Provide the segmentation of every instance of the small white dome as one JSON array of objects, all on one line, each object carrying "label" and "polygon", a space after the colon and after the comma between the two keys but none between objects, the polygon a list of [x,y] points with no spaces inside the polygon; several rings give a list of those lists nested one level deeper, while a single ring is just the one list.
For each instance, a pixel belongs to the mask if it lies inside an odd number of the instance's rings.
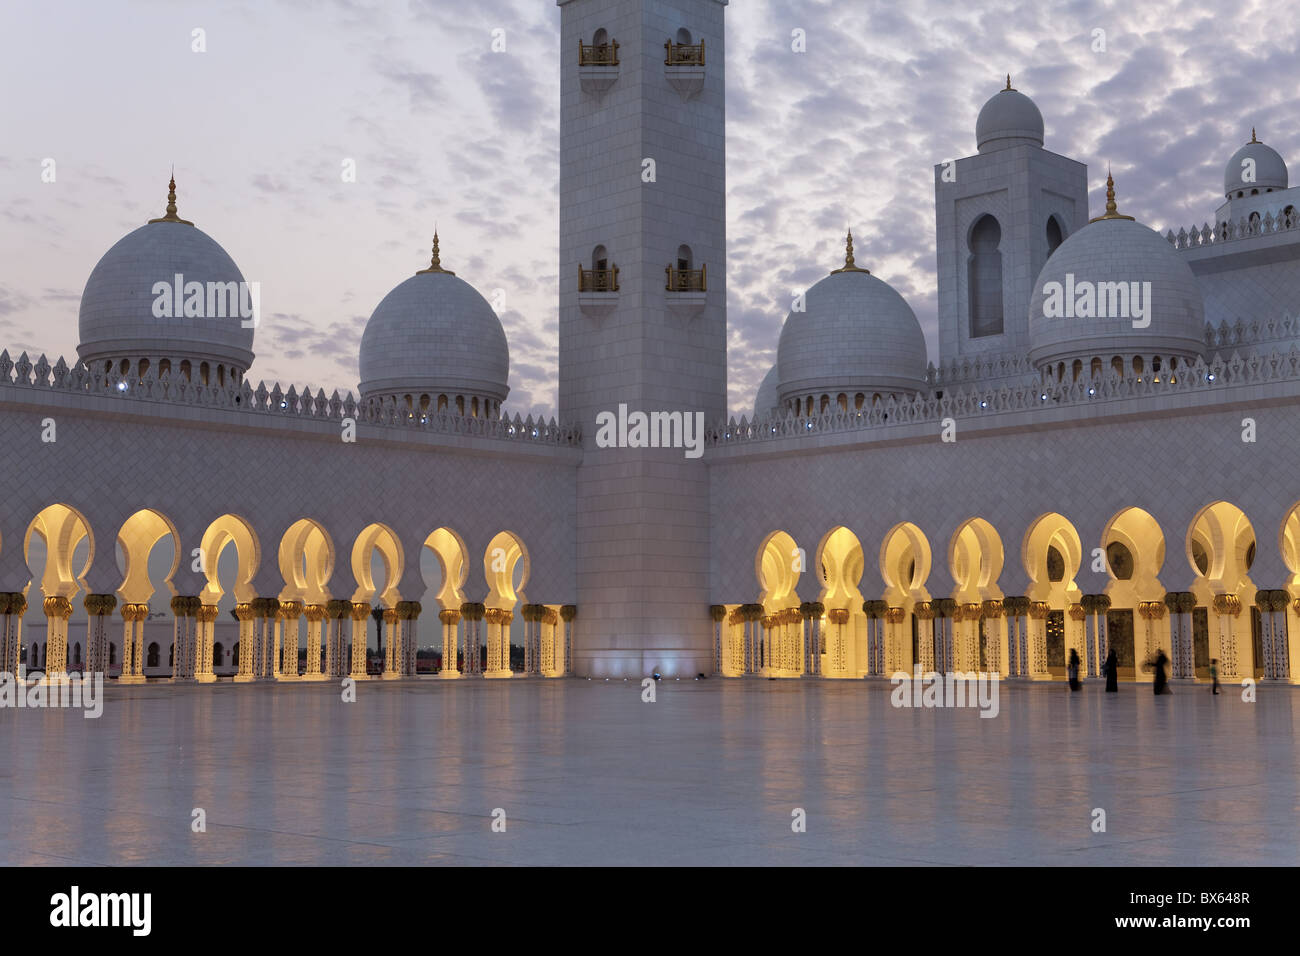
[{"label": "small white dome", "polygon": [[1030,98],[1011,88],[1009,76],[1007,88],[999,92],[986,102],[978,115],[976,127],[977,150],[981,153],[1022,145],[1042,146],[1044,141],[1044,123],[1041,113]]},{"label": "small white dome", "polygon": [[[1257,141],[1252,129],[1252,140],[1234,153],[1225,167],[1224,178],[1225,197],[1232,199],[1239,190],[1249,196],[1254,190],[1263,191],[1267,189],[1283,190],[1288,188],[1288,170],[1280,154],[1265,144]],[[1245,177],[1249,172],[1253,179],[1248,181]]]},{"label": "small white dome", "polygon": [[[1100,358],[1108,374],[1112,356],[1120,356],[1127,364],[1134,356],[1190,359],[1204,355],[1204,306],[1198,283],[1189,266],[1168,241],[1153,230],[1115,212],[1112,190],[1105,217],[1095,219],[1064,241],[1049,258],[1037,278],[1029,307],[1029,358],[1036,368],[1081,358],[1089,368],[1091,358]],[[1076,302],[1090,288],[1094,301],[1091,316],[1045,315],[1062,311],[1055,303]],[[1139,300],[1131,298],[1136,282]],[[1127,308],[1121,308],[1125,294],[1128,300]],[[1149,282],[1149,297],[1142,291]]]},{"label": "small white dome", "polygon": [[233,260],[217,242],[195,226],[176,217],[174,182],[167,216],[136,229],[118,241],[100,259],[87,280],[80,304],[78,355],[83,362],[153,359],[207,361],[243,372],[252,364],[253,327],[243,327],[239,311],[223,316],[154,316],[155,283],[174,285],[179,274],[185,286],[197,281],[207,290],[210,283],[235,283],[241,289],[244,278]]},{"label": "small white dome", "polygon": [[780,334],[777,368],[780,402],[815,393],[846,394],[851,398],[856,393],[914,393],[926,387],[927,352],[923,332],[910,306],[890,285],[852,264],[851,235],[846,266],[816,283],[804,295],[804,312],[790,312]]},{"label": "small white dome", "polygon": [[434,265],[399,284],[377,305],[362,334],[359,357],[361,397],[436,393],[480,397],[500,403],[508,394],[509,350],[503,327],[489,303],[468,283],[440,267],[435,242]]},{"label": "small white dome", "polygon": [[751,421],[759,421],[767,419],[780,404],[778,393],[778,367],[774,364],[764,377],[757,391]]}]

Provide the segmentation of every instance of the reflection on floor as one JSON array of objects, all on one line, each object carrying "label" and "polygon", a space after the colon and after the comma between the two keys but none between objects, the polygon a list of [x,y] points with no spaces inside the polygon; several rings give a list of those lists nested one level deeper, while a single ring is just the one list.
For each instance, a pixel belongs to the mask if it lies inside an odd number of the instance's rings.
[{"label": "reflection on floor", "polygon": [[[85,720],[78,711],[0,711],[4,787],[0,787],[0,863],[327,864],[852,864],[1297,864],[1300,856],[1294,809],[1300,799],[1300,689],[1266,685],[1251,704],[1232,686],[1214,698],[1204,686],[1176,685],[1174,695],[1156,699],[1144,684],[1108,696],[1096,680],[1075,695],[1058,685],[1002,684],[998,717],[982,720],[976,710],[893,709],[887,682],[715,680],[660,683],[655,703],[644,703],[638,683],[561,680],[364,683],[349,704],[332,684],[110,687],[102,719]],[[807,832],[791,832],[795,807],[807,811]],[[1106,833],[1092,833],[1093,808],[1106,810]],[[207,832],[191,832],[194,809],[204,810]],[[492,832],[493,810],[505,810],[506,832]]]}]

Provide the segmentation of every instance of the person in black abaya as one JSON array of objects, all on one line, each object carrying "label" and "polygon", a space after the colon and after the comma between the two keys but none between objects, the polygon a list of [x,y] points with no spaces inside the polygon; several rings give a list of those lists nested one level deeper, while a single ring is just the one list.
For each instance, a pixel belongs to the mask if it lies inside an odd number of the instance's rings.
[{"label": "person in black abaya", "polygon": [[1169,660],[1161,647],[1157,652],[1154,664],[1154,672],[1153,691],[1157,695],[1172,693],[1167,684],[1166,668]]},{"label": "person in black abaya", "polygon": [[1118,691],[1117,680],[1117,657],[1115,649],[1111,646],[1104,665],[1106,677],[1106,682],[1105,691],[1109,693]]},{"label": "person in black abaya", "polygon": [[1080,668],[1080,659],[1076,649],[1071,648],[1068,667],[1068,678],[1071,691],[1078,691],[1080,688],[1079,672]]}]

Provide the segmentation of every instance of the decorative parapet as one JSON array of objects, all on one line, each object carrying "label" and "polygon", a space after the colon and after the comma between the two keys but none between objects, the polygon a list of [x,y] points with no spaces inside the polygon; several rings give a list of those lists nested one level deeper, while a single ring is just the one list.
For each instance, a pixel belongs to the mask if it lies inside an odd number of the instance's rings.
[{"label": "decorative parapet", "polygon": [[706,430],[705,446],[720,446],[932,423],[937,426],[946,418],[966,419],[1130,400],[1165,397],[1178,394],[1211,392],[1228,388],[1284,382],[1300,383],[1300,346],[1283,353],[1216,356],[1210,363],[1200,359],[1179,369],[1173,380],[1133,375],[1083,379],[1072,383],[1007,385],[999,387],[972,386],[944,390],[941,398],[931,393],[908,399],[889,399],[868,409],[829,412],[818,416],[778,415],[750,422],[746,416]]},{"label": "decorative parapet", "polygon": [[1036,370],[1026,355],[1019,353],[996,353],[985,356],[968,356],[952,359],[938,366],[932,364],[928,367],[926,379],[930,386],[938,389],[971,382],[1016,378],[1026,378],[1036,377]]},{"label": "decorative parapet", "polygon": [[1300,214],[1295,213],[1275,218],[1270,211],[1261,218],[1256,214],[1235,221],[1227,220],[1212,226],[1206,223],[1199,227],[1181,228],[1176,235],[1170,228],[1164,237],[1177,249],[1184,249],[1216,245],[1227,242],[1300,229]]},{"label": "decorative parapet", "polygon": [[257,414],[340,423],[349,418],[358,424],[483,439],[563,446],[580,446],[581,429],[534,417],[494,418],[465,416],[442,412],[421,412],[399,407],[391,396],[385,399],[371,398],[358,402],[350,392],[342,397],[336,389],[330,398],[320,389],[314,396],[308,387],[300,393],[291,385],[286,392],[276,383],[269,391],[263,382],[254,390],[248,384],[204,385],[167,373],[157,376],[152,369],[142,376],[94,373],[79,362],[70,367],[62,357],[52,367],[43,354],[34,365],[25,352],[14,362],[6,349],[0,355],[0,386],[95,396],[128,402],[147,402],[189,407],[202,407]]}]

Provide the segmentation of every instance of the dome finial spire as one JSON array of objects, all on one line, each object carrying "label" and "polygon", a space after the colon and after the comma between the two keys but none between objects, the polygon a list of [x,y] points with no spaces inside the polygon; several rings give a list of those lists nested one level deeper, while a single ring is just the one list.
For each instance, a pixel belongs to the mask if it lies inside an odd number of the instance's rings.
[{"label": "dome finial spire", "polygon": [[432,243],[432,250],[431,263],[429,268],[417,272],[417,274],[441,273],[451,275],[456,275],[453,271],[444,269],[441,265],[440,260],[439,239],[436,227]]},{"label": "dome finial spire", "polygon": [[851,228],[847,231],[845,263],[843,267],[833,270],[831,274],[836,274],[846,272],[860,272],[869,274],[869,270],[856,266],[854,258],[852,233]]},{"label": "dome finial spire", "polygon": [[1252,126],[1252,136],[1251,143],[1257,143],[1258,141],[1256,137],[1256,130],[1254,126]]},{"label": "dome finial spire", "polygon": [[149,223],[170,222],[193,226],[192,222],[179,218],[177,210],[176,198],[176,184],[174,178],[174,164],[170,173],[168,200],[164,217],[149,220]]},{"label": "dome finial spire", "polygon": [[1107,200],[1104,215],[1091,219],[1090,222],[1117,219],[1133,221],[1134,217],[1118,214],[1113,177],[1108,163],[1107,192]]},{"label": "dome finial spire", "polygon": [[1014,90],[1011,84],[1011,77],[1009,72],[1006,77],[1006,86],[1004,91],[1014,91]]}]

